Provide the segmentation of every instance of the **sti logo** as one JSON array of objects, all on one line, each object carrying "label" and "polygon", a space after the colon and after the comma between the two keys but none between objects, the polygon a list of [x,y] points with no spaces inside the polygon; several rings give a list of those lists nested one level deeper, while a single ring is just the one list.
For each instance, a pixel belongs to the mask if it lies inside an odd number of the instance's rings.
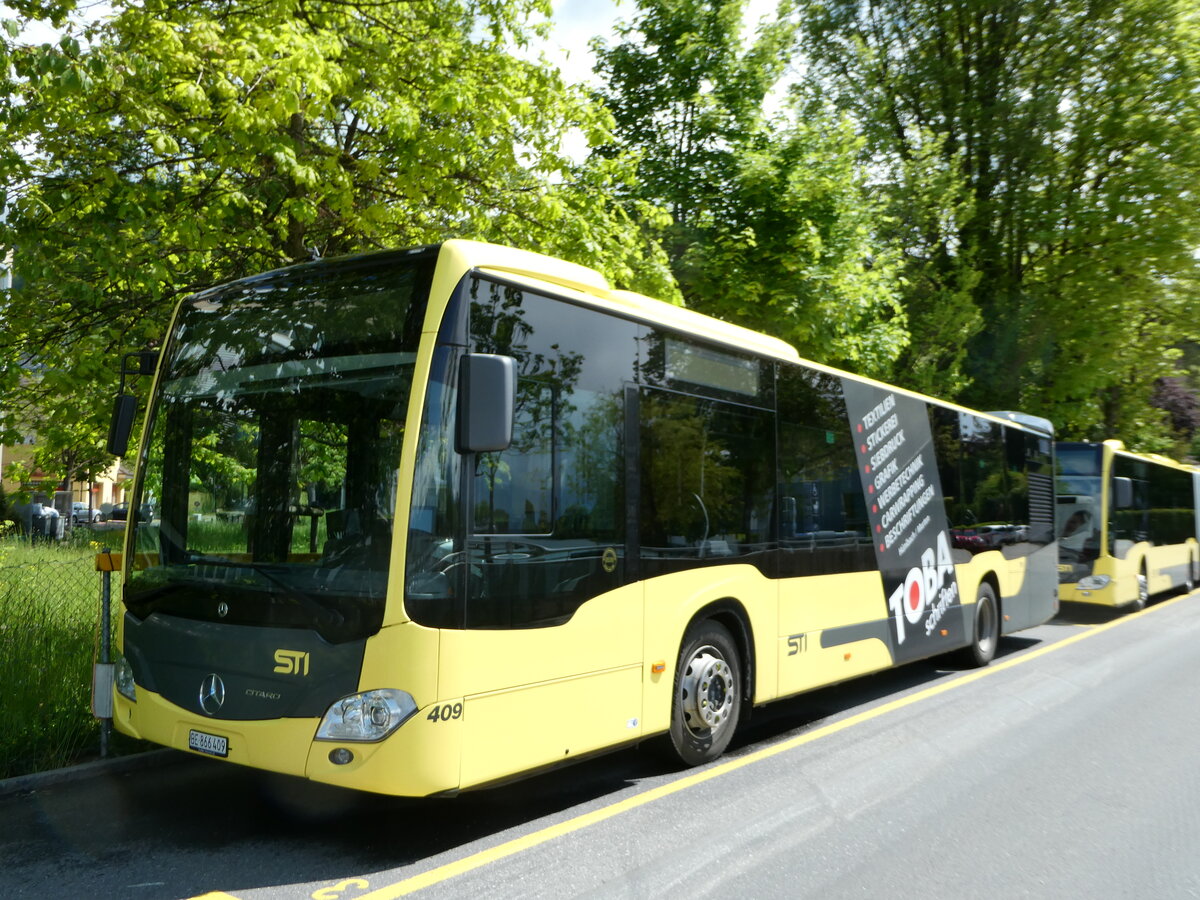
[{"label": "sti logo", "polygon": [[273,671],[278,674],[307,676],[309,672],[309,662],[310,654],[306,652],[282,649],[277,649],[274,654],[275,666]]}]

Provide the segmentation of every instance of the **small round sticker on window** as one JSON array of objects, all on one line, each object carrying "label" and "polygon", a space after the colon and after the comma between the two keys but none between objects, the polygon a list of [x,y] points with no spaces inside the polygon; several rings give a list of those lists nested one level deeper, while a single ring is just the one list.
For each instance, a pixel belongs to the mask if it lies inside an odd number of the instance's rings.
[{"label": "small round sticker on window", "polygon": [[606,573],[612,573],[616,570],[617,564],[617,554],[615,548],[609,547],[604,550],[602,556],[602,564],[603,568]]}]

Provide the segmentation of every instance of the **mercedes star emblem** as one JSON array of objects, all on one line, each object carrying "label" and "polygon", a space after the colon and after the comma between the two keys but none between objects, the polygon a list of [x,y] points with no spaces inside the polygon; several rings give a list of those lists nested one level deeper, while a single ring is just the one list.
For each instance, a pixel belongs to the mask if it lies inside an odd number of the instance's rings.
[{"label": "mercedes star emblem", "polygon": [[227,616],[229,611],[228,604],[224,601],[220,601],[217,606],[217,610],[218,616],[223,618]]},{"label": "mercedes star emblem", "polygon": [[216,714],[222,708],[225,698],[225,687],[221,678],[216,673],[209,673],[202,681],[199,693],[199,704],[204,713],[211,716]]}]

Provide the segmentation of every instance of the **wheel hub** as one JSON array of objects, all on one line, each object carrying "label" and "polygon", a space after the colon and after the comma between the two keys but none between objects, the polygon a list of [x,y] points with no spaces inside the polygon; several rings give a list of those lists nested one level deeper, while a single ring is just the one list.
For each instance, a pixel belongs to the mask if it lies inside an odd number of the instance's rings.
[{"label": "wheel hub", "polygon": [[680,702],[686,724],[693,732],[718,728],[729,719],[735,706],[736,688],[733,673],[728,665],[715,648],[707,646],[699,649],[687,665],[680,679]]}]

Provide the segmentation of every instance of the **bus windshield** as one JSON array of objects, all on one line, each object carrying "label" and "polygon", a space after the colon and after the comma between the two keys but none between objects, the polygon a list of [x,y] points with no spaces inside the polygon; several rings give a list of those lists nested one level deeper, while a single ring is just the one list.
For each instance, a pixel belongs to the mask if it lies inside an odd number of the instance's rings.
[{"label": "bus windshield", "polygon": [[1094,445],[1059,444],[1056,455],[1057,476],[1056,483],[1056,532],[1058,539],[1060,564],[1072,567],[1070,572],[1060,568],[1060,579],[1076,581],[1091,571],[1090,563],[1098,557],[1100,549],[1100,529],[1102,520],[1101,499],[1101,448]]},{"label": "bus windshield", "polygon": [[432,260],[430,253],[363,256],[336,267],[296,267],[198,294],[184,303],[167,346],[141,464],[138,494],[131,514],[133,565],[124,595],[126,606],[139,619],[156,612],[213,622],[313,629],[331,643],[359,639],[376,631],[383,619],[401,443]]}]

